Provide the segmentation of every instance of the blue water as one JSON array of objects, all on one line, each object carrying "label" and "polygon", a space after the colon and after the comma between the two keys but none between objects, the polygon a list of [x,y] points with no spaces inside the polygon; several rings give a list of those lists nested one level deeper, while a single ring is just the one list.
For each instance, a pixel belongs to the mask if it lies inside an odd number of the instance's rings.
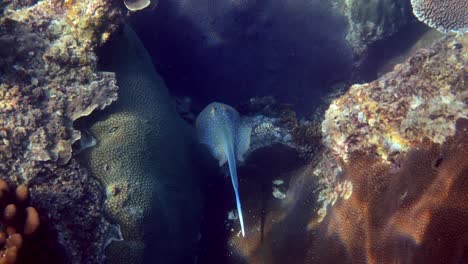
[{"label": "blue water", "polygon": [[345,39],[346,25],[344,18],[334,13],[328,1],[315,0],[279,1],[270,1],[188,0],[186,1],[160,1],[159,6],[152,12],[142,13],[134,17],[133,24],[154,60],[157,69],[175,95],[192,97],[200,110],[211,101],[220,101],[233,105],[256,96],[275,96],[281,100],[293,103],[297,109],[306,111],[314,108],[334,83],[344,81],[350,76],[353,56],[351,48]]}]

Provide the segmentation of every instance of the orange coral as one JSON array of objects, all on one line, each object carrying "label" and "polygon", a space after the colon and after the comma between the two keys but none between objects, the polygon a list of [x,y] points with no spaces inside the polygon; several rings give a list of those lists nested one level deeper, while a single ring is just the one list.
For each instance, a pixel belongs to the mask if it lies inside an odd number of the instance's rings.
[{"label": "orange coral", "polygon": [[38,211],[29,204],[29,191],[27,185],[21,185],[16,188],[11,188],[6,181],[0,179],[0,208],[4,212],[0,218],[0,264],[10,264],[14,263],[18,264],[25,263],[45,264],[64,263],[65,261],[63,250],[58,244],[55,232],[48,227],[45,219],[41,219]]},{"label": "orange coral", "polygon": [[232,233],[229,243],[228,263],[338,263],[466,263],[468,254],[468,120],[459,119],[455,136],[449,137],[443,145],[428,142],[412,149],[398,160],[399,168],[387,163],[378,157],[355,152],[351,153],[349,162],[343,165],[343,172],[338,178],[352,183],[353,189],[349,199],[338,199],[334,206],[327,207],[328,212],[322,222],[317,222],[317,212],[320,207],[318,200],[318,177],[311,176],[315,166],[311,166],[298,173],[289,182],[289,189],[284,200],[266,199],[259,190],[259,182],[252,182],[244,187],[256,186],[255,191],[243,190],[252,195],[244,195],[246,213],[247,238],[241,238]]},{"label": "orange coral", "polygon": [[34,207],[28,207],[22,212],[21,208],[24,208],[29,196],[27,186],[21,185],[15,189],[15,193],[14,197],[11,197],[8,184],[4,180],[0,180],[0,202],[5,205],[3,212],[3,229],[0,233],[0,245],[4,245],[0,252],[0,264],[6,264],[17,263],[19,256],[19,254],[24,244],[23,240],[34,234],[39,229],[40,222],[38,213]]},{"label": "orange coral", "polygon": [[343,244],[354,263],[452,263],[468,257],[468,192],[468,180],[468,137],[467,132],[468,120],[461,120],[458,126],[457,135],[441,147],[435,144],[414,149],[402,161],[400,170],[392,174],[390,167],[378,160],[360,155],[353,155],[346,169],[348,179],[352,181],[355,188],[351,200],[339,204],[331,211],[329,224],[327,229],[330,236],[337,236]]}]

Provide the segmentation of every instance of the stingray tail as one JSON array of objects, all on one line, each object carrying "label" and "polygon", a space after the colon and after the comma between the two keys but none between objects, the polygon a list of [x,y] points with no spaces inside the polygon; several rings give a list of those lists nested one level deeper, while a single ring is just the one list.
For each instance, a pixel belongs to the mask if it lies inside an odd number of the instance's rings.
[{"label": "stingray tail", "polygon": [[231,179],[235,194],[236,200],[237,209],[241,228],[242,236],[245,237],[245,232],[243,218],[242,210],[241,205],[239,193],[237,172],[236,163],[236,157],[234,153],[234,150],[232,145],[230,145],[228,150],[227,152],[228,164],[230,172]]}]

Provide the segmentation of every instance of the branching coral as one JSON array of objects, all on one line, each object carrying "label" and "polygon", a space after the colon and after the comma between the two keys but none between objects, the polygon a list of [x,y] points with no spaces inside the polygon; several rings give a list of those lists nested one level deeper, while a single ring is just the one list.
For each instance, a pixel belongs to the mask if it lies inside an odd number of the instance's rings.
[{"label": "branching coral", "polygon": [[[8,203],[4,208],[3,214],[4,228],[0,233],[0,241],[3,245],[3,248],[0,252],[0,263],[8,264],[9,263],[16,263],[18,258],[18,254],[22,248],[24,236],[32,235],[37,229],[40,223],[38,213],[34,207],[26,207],[26,218],[23,225],[22,221],[17,219],[19,214],[23,214],[15,203]],[[17,188],[16,191],[15,202],[19,204],[23,203],[28,199],[27,187],[23,185]],[[0,190],[2,202],[7,201],[8,197],[9,188],[6,182],[0,179]]]}]

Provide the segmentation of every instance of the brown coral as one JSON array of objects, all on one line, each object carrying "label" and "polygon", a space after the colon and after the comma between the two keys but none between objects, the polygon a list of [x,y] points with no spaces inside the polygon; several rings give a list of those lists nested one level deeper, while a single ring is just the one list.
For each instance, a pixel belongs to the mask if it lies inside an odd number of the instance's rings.
[{"label": "brown coral", "polygon": [[414,15],[421,21],[432,27],[444,32],[455,31],[468,28],[468,1],[464,0],[411,0]]},{"label": "brown coral", "polygon": [[372,157],[353,154],[349,164],[346,168],[347,178],[352,181],[355,188],[349,201],[338,204],[331,211],[327,232],[330,237],[337,236],[344,245],[353,262],[382,263],[458,263],[468,260],[468,221],[468,196],[466,192],[468,185],[466,178],[468,174],[468,120],[464,119],[459,122],[457,135],[442,146],[435,144],[410,151],[405,157],[401,167],[396,173],[390,166]]},{"label": "brown coral", "polygon": [[317,221],[320,207],[319,196],[319,180],[311,173],[319,167],[325,172],[324,164],[312,165],[296,174],[289,182],[289,188],[284,201],[262,197],[257,183],[255,191],[244,190],[250,195],[244,195],[246,215],[247,236],[243,238],[239,237],[236,232],[231,233],[227,263],[383,263],[465,263],[468,258],[468,207],[468,180],[468,120],[460,119],[457,123],[457,133],[442,145],[433,143],[413,149],[401,157],[401,167],[396,169],[374,156],[353,152],[338,178],[352,182],[353,188],[352,195],[347,199],[338,199],[335,205],[328,208],[328,212],[322,221]]},{"label": "brown coral", "polygon": [[394,71],[369,84],[353,86],[350,91],[333,102],[322,125],[326,147],[319,161],[310,165],[291,179],[285,200],[270,206],[270,200],[256,198],[257,205],[249,203],[249,195],[244,194],[246,217],[247,237],[243,240],[231,233],[229,258],[232,263],[465,263],[468,259],[468,180],[468,126],[466,102],[467,98],[466,35],[446,37],[428,50],[417,51],[405,64],[397,66]]}]

